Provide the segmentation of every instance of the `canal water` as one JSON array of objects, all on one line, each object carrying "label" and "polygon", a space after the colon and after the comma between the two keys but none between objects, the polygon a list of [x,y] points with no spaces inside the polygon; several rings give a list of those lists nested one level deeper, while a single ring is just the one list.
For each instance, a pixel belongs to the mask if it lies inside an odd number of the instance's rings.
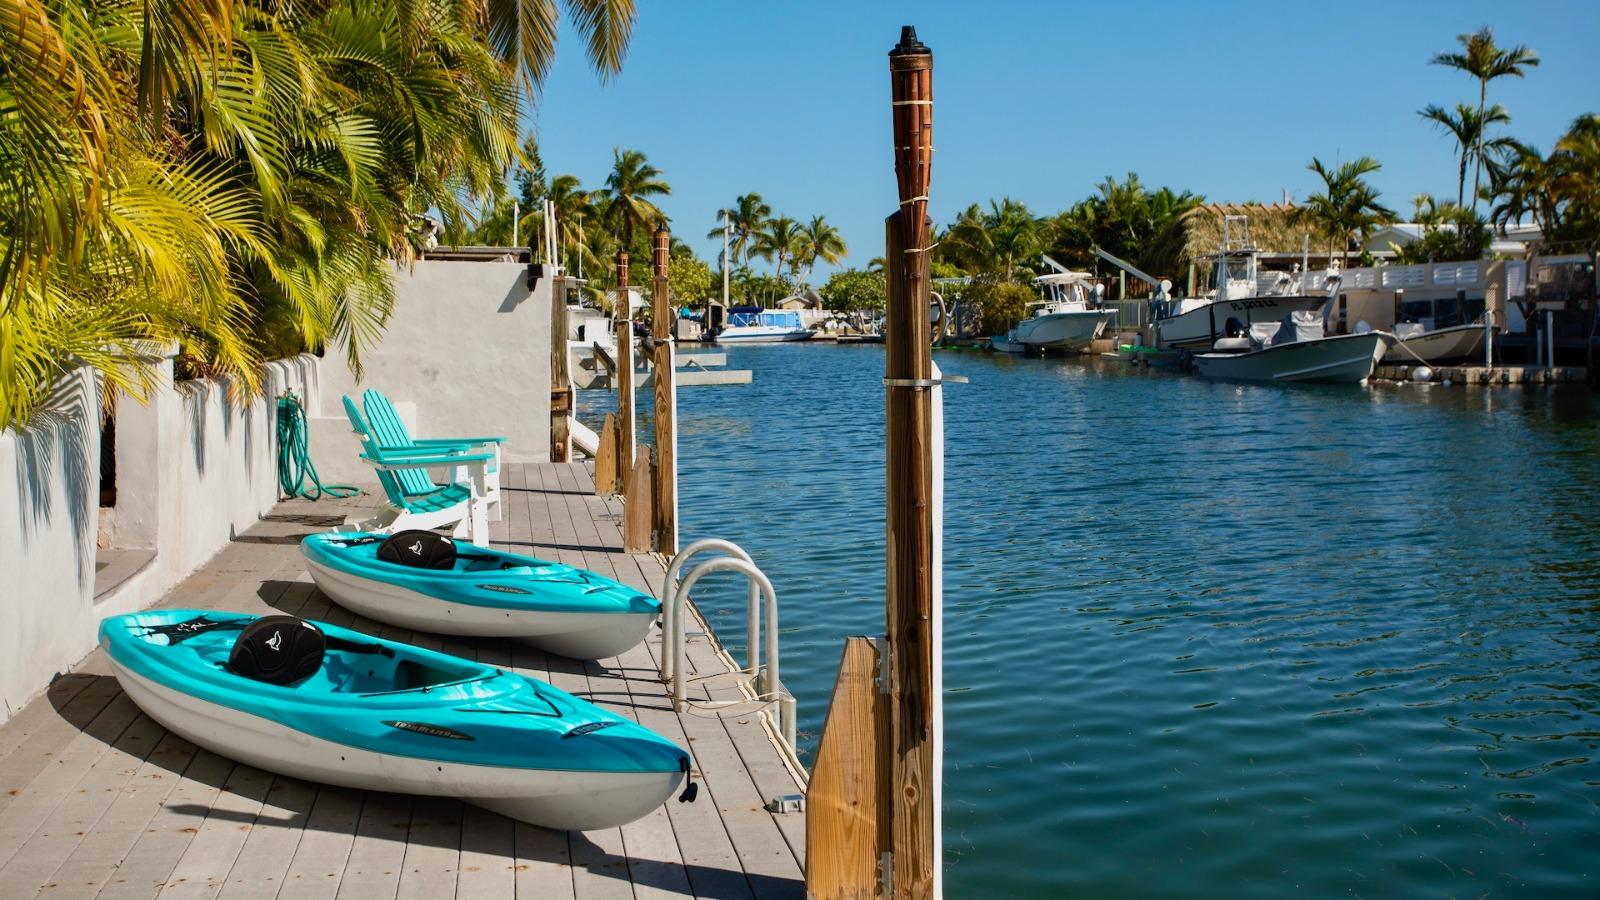
[{"label": "canal water", "polygon": [[[1362,388],[1243,386],[1105,363],[944,352],[939,364],[972,383],[947,387],[945,864],[949,897],[1600,896],[1600,400],[1583,388],[1511,389],[1378,385]],[[781,601],[783,679],[798,698],[805,753],[816,745],[844,636],[883,631],[883,348],[789,344],[730,349],[729,366],[755,370],[752,385],[680,390],[682,537],[728,537],[746,546],[774,582]],[[696,594],[720,635],[743,657],[743,589],[730,580]],[[590,416],[612,400],[585,392]]]}]

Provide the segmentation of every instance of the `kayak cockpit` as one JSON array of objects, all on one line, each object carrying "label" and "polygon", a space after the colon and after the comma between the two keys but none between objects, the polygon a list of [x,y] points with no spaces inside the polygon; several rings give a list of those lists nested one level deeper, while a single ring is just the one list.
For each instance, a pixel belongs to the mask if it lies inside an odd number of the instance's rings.
[{"label": "kayak cockpit", "polygon": [[[423,691],[488,679],[500,674],[499,669],[444,655],[412,653],[410,647],[374,640],[360,640],[329,634],[319,667],[302,680],[290,685],[298,692],[355,695],[371,695]],[[172,663],[183,664],[177,657],[187,656],[204,668],[233,673],[229,659],[244,627],[255,619],[215,618],[203,615],[188,620],[129,626],[130,636],[164,647]]]}]

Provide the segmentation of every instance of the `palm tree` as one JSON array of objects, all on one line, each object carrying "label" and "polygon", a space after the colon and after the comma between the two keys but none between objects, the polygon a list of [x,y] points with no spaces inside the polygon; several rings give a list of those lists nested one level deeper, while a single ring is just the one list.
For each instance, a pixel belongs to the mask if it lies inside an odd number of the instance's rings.
[{"label": "palm tree", "polygon": [[[521,84],[540,82],[553,55],[558,6],[545,0],[272,3],[256,0],[229,3],[84,5],[18,0],[0,23],[0,151],[0,171],[29,176],[0,178],[0,427],[27,424],[56,378],[75,365],[91,364],[112,387],[137,391],[148,379],[141,341],[177,341],[186,374],[231,373],[246,390],[256,386],[262,354],[341,346],[357,370],[362,348],[380,337],[392,303],[394,263],[413,258],[417,213],[436,210],[450,231],[470,218],[470,204],[495,195],[515,155]],[[634,0],[571,0],[567,14],[603,76],[620,66],[634,20]]]},{"label": "palm tree", "polygon": [[[1436,54],[1431,63],[1461,70],[1479,81],[1480,93],[1477,115],[1478,121],[1485,124],[1487,88],[1491,81],[1504,77],[1524,77],[1526,68],[1538,66],[1540,61],[1536,52],[1523,45],[1502,49],[1495,42],[1492,29],[1486,26],[1473,33],[1457,35],[1462,51]],[[1474,209],[1480,189],[1483,154],[1484,129],[1480,128],[1477,133],[1476,164],[1474,172]]]},{"label": "palm tree", "polygon": [[796,259],[804,266],[804,274],[800,282],[805,283],[809,278],[818,260],[832,264],[837,264],[843,256],[847,255],[848,249],[839,231],[825,220],[824,216],[818,215],[813,217],[808,225],[802,227],[796,252]]},{"label": "palm tree", "polygon": [[1347,258],[1351,238],[1364,239],[1375,227],[1394,221],[1395,213],[1378,202],[1380,193],[1365,181],[1365,176],[1381,170],[1381,165],[1370,157],[1361,157],[1331,169],[1314,157],[1308,168],[1322,179],[1325,190],[1310,195],[1302,206],[1295,208],[1295,219],[1313,224],[1329,238],[1329,255],[1337,245]]},{"label": "palm tree", "polygon": [[756,235],[751,252],[766,259],[775,261],[774,275],[781,279],[785,260],[793,260],[800,246],[802,226],[795,220],[785,215],[767,220],[763,230]]},{"label": "palm tree", "polygon": [[600,194],[605,198],[603,218],[620,238],[623,249],[631,247],[636,228],[651,228],[667,219],[663,213],[649,198],[671,194],[670,185],[663,179],[661,171],[648,163],[645,154],[639,151],[614,149],[614,166]]},{"label": "palm tree", "polygon": [[1497,104],[1489,108],[1481,114],[1470,105],[1457,103],[1454,113],[1438,105],[1430,105],[1418,113],[1423,119],[1432,123],[1453,137],[1458,144],[1459,156],[1457,207],[1464,205],[1464,188],[1468,166],[1476,161],[1479,153],[1483,150],[1483,132],[1488,125],[1510,123],[1510,117],[1502,105]]},{"label": "palm tree", "polygon": [[751,246],[771,215],[772,209],[759,194],[753,192],[738,196],[733,206],[717,212],[718,224],[707,233],[707,238],[720,238],[723,233],[723,217],[725,213],[730,230],[730,250],[736,264],[747,264]]},{"label": "palm tree", "polygon": [[1008,197],[999,202],[991,201],[987,213],[974,203],[960,214],[943,239],[949,246],[946,254],[963,269],[1008,281],[1015,279],[1021,262],[1033,257],[1043,249],[1043,227],[1025,205]]}]

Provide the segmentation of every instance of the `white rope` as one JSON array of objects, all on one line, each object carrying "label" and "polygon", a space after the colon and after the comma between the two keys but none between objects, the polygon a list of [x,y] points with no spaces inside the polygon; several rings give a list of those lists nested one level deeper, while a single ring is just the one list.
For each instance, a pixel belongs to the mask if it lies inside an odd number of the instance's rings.
[{"label": "white rope", "polygon": [[931,106],[934,102],[930,99],[923,99],[919,100],[904,100],[892,101],[892,106],[928,105]]}]

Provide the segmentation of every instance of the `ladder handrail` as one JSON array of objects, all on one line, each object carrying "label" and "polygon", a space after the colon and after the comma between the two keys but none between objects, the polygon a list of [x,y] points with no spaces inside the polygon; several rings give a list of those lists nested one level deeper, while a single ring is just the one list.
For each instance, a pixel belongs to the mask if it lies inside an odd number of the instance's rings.
[{"label": "ladder handrail", "polygon": [[[707,538],[692,542],[677,553],[670,562],[664,575],[659,599],[662,606],[664,637],[664,651],[662,656],[660,676],[662,681],[671,683],[674,670],[673,647],[684,642],[681,607],[678,595],[679,573],[690,558],[702,552],[717,550],[755,565],[747,551],[730,541],[713,538]],[[754,581],[749,583],[747,620],[749,657],[757,652],[757,629],[756,614],[759,595]],[[746,669],[753,675],[756,671],[753,662]]]},{"label": "ladder handrail", "polygon": [[[771,581],[750,558],[747,552],[730,542],[714,539],[705,539],[691,544],[675,557],[663,581],[664,644],[662,657],[662,676],[669,685],[674,710],[681,713],[693,707],[715,708],[739,705],[732,702],[720,702],[691,704],[687,696],[686,643],[683,618],[690,591],[702,577],[715,572],[732,571],[744,575],[749,585],[749,644],[746,674],[753,698],[764,706],[775,706],[776,733],[792,749],[796,739],[796,703],[784,688],[780,677],[777,597]],[[677,576],[688,557],[709,549],[717,549],[729,553],[699,563],[680,581]]]}]

